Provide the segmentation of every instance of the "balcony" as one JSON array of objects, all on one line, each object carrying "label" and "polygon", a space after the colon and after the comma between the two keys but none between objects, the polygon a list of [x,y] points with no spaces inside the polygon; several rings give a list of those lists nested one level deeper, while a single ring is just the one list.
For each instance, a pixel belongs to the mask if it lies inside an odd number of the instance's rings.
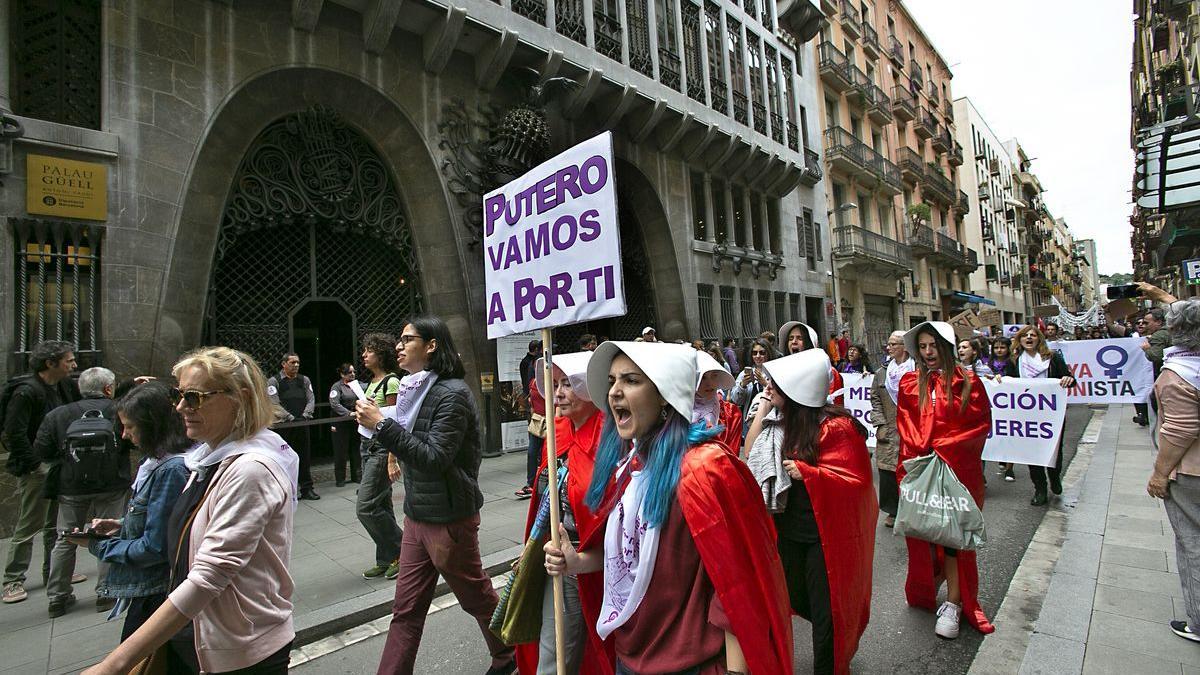
[{"label": "balcony", "polygon": [[914,95],[919,93],[924,86],[923,74],[918,64],[914,60],[912,71],[910,77],[910,81]]},{"label": "balcony", "polygon": [[879,86],[872,85],[874,103],[868,110],[868,115],[872,121],[882,126],[892,123],[894,119],[892,107],[892,101]]},{"label": "balcony", "polygon": [[932,165],[927,165],[929,169],[926,173],[925,179],[922,183],[922,196],[928,201],[933,201],[946,206],[953,206],[956,202],[956,188],[941,172]]},{"label": "balcony", "polygon": [[955,118],[953,108],[953,102],[948,97],[944,102],[943,111],[948,125],[955,123]]},{"label": "balcony", "polygon": [[882,53],[882,48],[880,43],[878,34],[875,28],[864,22],[863,29],[862,46],[865,54],[871,59],[878,59]]},{"label": "balcony", "polygon": [[863,33],[863,25],[860,11],[848,0],[841,0],[840,5],[840,21],[843,27],[843,32],[849,36],[856,39],[861,37]]},{"label": "balcony", "polygon": [[919,154],[908,147],[905,147],[900,150],[898,159],[902,179],[911,184],[915,184],[924,180],[925,176],[925,163]]},{"label": "balcony", "polygon": [[966,254],[962,245],[951,237],[939,232],[935,232],[936,249],[935,256],[945,266],[956,269],[966,264]]},{"label": "balcony", "polygon": [[912,271],[912,254],[908,246],[900,242],[857,226],[848,225],[834,228],[832,254],[839,267],[854,267],[876,275],[881,274],[890,278],[904,277]]},{"label": "balcony", "polygon": [[[980,265],[978,258],[978,253],[973,249],[966,247],[961,248],[963,254],[962,261],[957,266],[958,271],[964,273],[971,273],[978,269]],[[1004,278],[1003,283],[1007,283],[1007,274]]]},{"label": "balcony", "polygon": [[958,193],[957,209],[960,215],[964,215],[970,212],[970,203],[968,194],[964,190],[959,190]]},{"label": "balcony", "polygon": [[849,100],[867,110],[874,105],[873,89],[875,89],[874,85],[870,78],[860,69],[856,66],[851,64],[848,68],[852,84],[851,88],[847,94]]},{"label": "balcony", "polygon": [[801,176],[801,182],[810,187],[814,186],[821,180],[823,173],[820,164],[820,158],[819,153],[808,148],[804,148],[805,166]]},{"label": "balcony", "polygon": [[892,111],[897,119],[903,122],[907,122],[911,121],[916,117],[919,106],[916,98],[907,87],[900,85],[895,85],[892,90]]},{"label": "balcony", "polygon": [[928,89],[927,94],[931,108],[935,109],[939,108],[941,103],[940,94],[936,83],[931,80],[928,84]]},{"label": "balcony", "polygon": [[787,124],[787,137],[789,150],[798,151],[799,147],[799,130],[798,126],[795,122],[789,121]]},{"label": "balcony", "polygon": [[940,154],[944,154],[948,152],[953,143],[948,130],[945,126],[938,124],[931,142],[933,149]]},{"label": "balcony", "polygon": [[961,166],[964,162],[964,158],[962,145],[956,141],[954,141],[948,157],[949,163],[954,166]]},{"label": "balcony", "polygon": [[874,178],[871,165],[873,151],[844,128],[838,127],[833,127],[825,130],[825,157],[831,169],[851,175]]},{"label": "balcony", "polygon": [[878,190],[888,196],[894,196],[900,194],[903,190],[903,184],[899,167],[877,151],[868,147],[868,159],[872,170],[878,181]]},{"label": "balcony", "polygon": [[928,139],[932,137],[936,134],[937,123],[927,108],[921,106],[918,110],[914,124],[914,130],[920,139]]},{"label": "balcony", "polygon": [[854,83],[851,75],[850,64],[846,56],[831,43],[827,41],[819,44],[819,72],[823,81],[836,91],[843,92],[851,88]]},{"label": "balcony", "polygon": [[888,57],[898,69],[903,69],[906,64],[906,57],[903,45],[894,35],[889,35],[888,40],[888,49],[887,53]]},{"label": "balcony", "polygon": [[935,234],[931,227],[924,225],[916,225],[912,227],[912,233],[908,240],[913,256],[918,258],[933,254],[936,250],[936,241]]}]

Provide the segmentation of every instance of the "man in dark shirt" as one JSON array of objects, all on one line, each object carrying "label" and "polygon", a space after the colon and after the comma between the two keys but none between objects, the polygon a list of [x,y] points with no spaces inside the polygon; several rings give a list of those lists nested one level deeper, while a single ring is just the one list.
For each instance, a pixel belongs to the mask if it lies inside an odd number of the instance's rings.
[{"label": "man in dark shirt", "polygon": [[[290,352],[284,355],[279,373],[268,380],[268,393],[272,401],[281,407],[286,413],[283,421],[312,420],[315,409],[315,395],[309,378],[299,374],[300,360],[297,354]],[[278,432],[299,457],[299,477],[300,499],[309,500],[319,500],[320,496],[314,490],[310,464],[310,451],[309,426],[298,426],[279,429]]]},{"label": "man in dark shirt", "polygon": [[[43,560],[43,583],[49,575],[50,552],[56,540],[55,525],[56,513],[52,502],[43,496],[45,474],[33,448],[38,430],[46,414],[60,405],[77,400],[79,396],[69,375],[77,366],[72,343],[60,341],[45,341],[33,346],[28,362],[34,374],[14,390],[4,412],[3,441],[10,453],[5,469],[17,479],[18,514],[9,549],[4,571],[2,601],[7,604],[20,602],[28,598],[24,584],[32,556],[32,541],[38,530],[42,531],[46,554]],[[87,579],[79,574],[72,581]]]}]

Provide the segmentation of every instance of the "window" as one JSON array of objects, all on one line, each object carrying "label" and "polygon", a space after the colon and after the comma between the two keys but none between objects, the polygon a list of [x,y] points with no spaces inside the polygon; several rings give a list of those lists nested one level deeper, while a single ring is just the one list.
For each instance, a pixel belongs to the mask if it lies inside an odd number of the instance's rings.
[{"label": "window", "polygon": [[710,188],[714,228],[717,243],[730,244],[728,231],[726,203],[726,190],[725,183],[718,179],[713,179]]},{"label": "window", "polygon": [[728,97],[726,91],[725,64],[721,38],[721,10],[719,5],[711,0],[705,0],[705,42],[708,55],[708,73],[711,107],[720,112],[726,113]]},{"label": "window", "polygon": [[841,227],[845,225],[845,210],[841,208],[845,203],[845,189],[841,184],[834,183],[833,188],[834,202],[833,202],[836,221],[836,226]]},{"label": "window", "polygon": [[660,50],[667,50],[674,53],[678,53],[678,38],[675,28],[675,0],[655,0],[658,46]]},{"label": "window", "polygon": [[720,286],[720,293],[721,314],[722,322],[722,334],[732,336],[741,334],[737,321],[734,304],[734,288],[727,286]]},{"label": "window", "polygon": [[785,292],[777,291],[774,293],[775,313],[775,318],[774,325],[779,326],[788,321],[786,310],[787,295]]},{"label": "window", "polygon": [[703,40],[699,4],[693,0],[684,0],[683,8],[684,54],[686,66],[687,92],[689,97],[703,104],[705,100],[705,83],[701,53]]},{"label": "window", "polygon": [[871,209],[869,205],[868,195],[860,192],[857,196],[858,209],[856,209],[860,215],[860,224],[863,228],[870,229],[871,221]]},{"label": "window", "polygon": [[887,200],[880,204],[878,209],[879,227],[880,233],[886,236],[899,239],[892,230],[891,213],[891,200]]},{"label": "window", "polygon": [[752,238],[754,250],[763,251],[767,250],[767,245],[763,238],[764,228],[764,224],[761,195],[751,192],[750,195],[750,223],[752,230]]},{"label": "window", "polygon": [[753,289],[740,289],[740,304],[743,334],[744,336],[749,337],[756,336],[758,332],[755,328],[755,324],[753,315],[754,309]]},{"label": "window", "polygon": [[747,235],[746,229],[747,223],[747,216],[745,212],[745,192],[743,188],[739,186],[733,186],[731,190],[733,213],[734,236],[736,240],[735,244],[749,249],[750,241]]},{"label": "window", "polygon": [[[10,21],[12,62],[11,66],[13,111],[19,115],[75,126],[97,129],[101,128],[101,95],[102,43],[101,2],[71,0],[12,0],[10,15],[2,20]],[[9,69],[7,62],[0,67]]]},{"label": "window", "polygon": [[16,352],[24,355],[38,342],[51,339],[73,342],[80,356],[98,353],[98,321],[100,229],[93,226],[81,226],[57,222],[50,223],[22,220],[15,223],[17,289],[15,318]]},{"label": "window", "polygon": [[738,123],[746,124],[748,120],[745,67],[741,23],[727,17],[727,33],[726,40],[730,70],[729,81],[733,99],[734,118]]},{"label": "window", "polygon": [[715,323],[713,309],[713,286],[709,284],[698,284],[697,288],[700,329],[703,336],[708,337],[714,337],[719,334]]},{"label": "window", "polygon": [[766,290],[758,290],[759,325],[760,330],[770,330],[771,318],[770,312],[771,306],[771,292]]},{"label": "window", "polygon": [[702,241],[706,240],[708,235],[706,214],[707,206],[703,174],[693,171],[690,174],[692,215],[693,221],[693,235],[696,240]]},{"label": "window", "polygon": [[770,248],[770,252],[774,254],[781,254],[782,252],[779,211],[779,201],[776,199],[768,199],[766,209],[768,228],[768,236]]},{"label": "window", "polygon": [[838,107],[836,101],[827,97],[825,99],[826,123],[826,128],[831,128],[840,127],[840,117]]}]

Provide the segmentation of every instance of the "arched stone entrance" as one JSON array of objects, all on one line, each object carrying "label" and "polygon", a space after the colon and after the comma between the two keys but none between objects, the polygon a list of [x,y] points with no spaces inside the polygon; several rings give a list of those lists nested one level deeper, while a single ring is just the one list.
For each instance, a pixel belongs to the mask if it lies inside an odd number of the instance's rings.
[{"label": "arched stone entrance", "polygon": [[[302,362],[318,383],[333,379],[334,372],[325,361],[337,359],[334,341],[343,342],[344,328],[298,311],[315,300],[339,302],[355,329],[338,362],[355,360],[357,338],[375,330],[398,335],[406,318],[421,311],[420,279],[409,230],[407,209],[381,160],[358,133],[327,108],[316,106],[269,124],[250,147],[236,173],[222,219],[206,313],[206,341],[243,350],[265,365],[275,363],[284,351],[306,349]],[[297,335],[296,316],[301,318],[302,337]]]}]

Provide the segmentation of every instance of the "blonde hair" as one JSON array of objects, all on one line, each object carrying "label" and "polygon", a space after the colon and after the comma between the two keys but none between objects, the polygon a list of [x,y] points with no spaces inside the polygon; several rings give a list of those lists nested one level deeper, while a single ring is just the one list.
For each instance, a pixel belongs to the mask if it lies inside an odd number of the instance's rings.
[{"label": "blonde hair", "polygon": [[1024,348],[1021,342],[1024,335],[1028,333],[1034,334],[1038,339],[1038,344],[1036,350],[1042,358],[1048,360],[1052,357],[1052,353],[1042,332],[1035,325],[1026,325],[1019,330],[1013,337],[1011,341],[1010,352],[1010,359],[1015,363],[1020,354],[1024,352]]},{"label": "blonde hair", "polygon": [[275,421],[276,414],[275,407],[267,393],[266,379],[261,369],[252,357],[240,351],[225,347],[202,347],[184,355],[172,368],[172,374],[178,379],[181,373],[190,368],[198,368],[203,372],[213,388],[231,395],[238,404],[232,434],[236,440],[244,440],[266,428]]}]

